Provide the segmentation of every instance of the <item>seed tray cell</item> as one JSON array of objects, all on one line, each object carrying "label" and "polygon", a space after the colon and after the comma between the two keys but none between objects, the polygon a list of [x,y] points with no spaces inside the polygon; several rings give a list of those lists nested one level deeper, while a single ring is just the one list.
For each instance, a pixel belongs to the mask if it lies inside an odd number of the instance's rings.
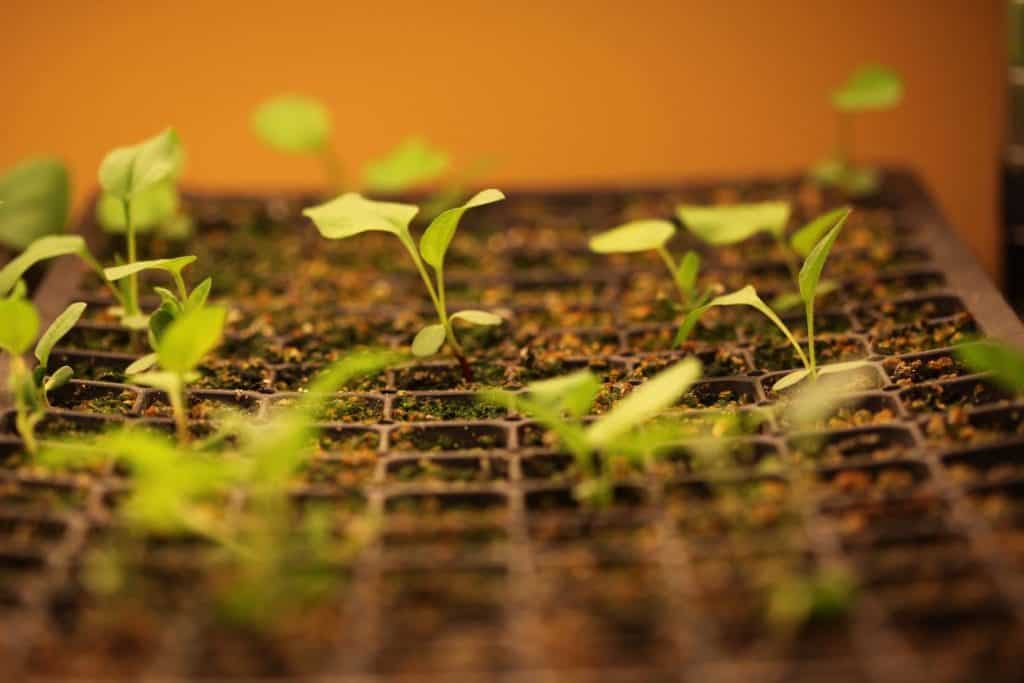
[{"label": "seed tray cell", "polygon": [[[467,385],[457,364],[443,357],[410,363],[361,380],[324,404],[318,447],[291,482],[296,511],[327,506],[339,524],[369,513],[380,521],[376,539],[356,560],[340,594],[303,618],[283,619],[265,634],[228,630],[191,605],[156,614],[144,599],[117,615],[85,594],[73,577],[91,549],[101,546],[117,497],[131,485],[131,473],[111,466],[53,472],[31,465],[20,451],[9,410],[0,414],[0,627],[20,633],[9,661],[20,674],[122,677],[352,675],[354,680],[389,680],[402,674],[444,678],[473,675],[510,680],[755,680],[921,680],[939,658],[950,680],[1010,680],[1019,669],[1024,587],[1024,401],[968,373],[950,347],[984,333],[1024,345],[1023,329],[947,227],[913,176],[889,171],[881,196],[857,207],[825,270],[840,286],[819,302],[820,361],[868,360],[844,385],[845,402],[830,416],[796,434],[771,385],[799,363],[773,328],[747,308],[709,312],[682,349],[674,348],[673,286],[656,257],[594,255],[585,248],[589,235],[634,218],[672,218],[675,203],[791,198],[799,221],[838,201],[796,179],[710,183],[681,188],[592,192],[508,192],[509,200],[468,212],[449,256],[449,300],[499,313],[507,322],[496,329],[463,331],[477,382]],[[206,362],[189,396],[191,429],[206,434],[223,409],[260,421],[296,399],[321,367],[352,346],[404,346],[433,313],[397,244],[374,234],[357,243],[323,241],[299,212],[316,197],[189,195],[184,199],[200,230],[190,245],[142,244],[145,254],[197,253],[194,280],[209,274],[233,307],[225,343]],[[643,381],[689,353],[702,359],[705,377],[670,413],[693,433],[644,466],[616,465],[613,504],[601,511],[578,504],[576,465],[548,432],[528,419],[477,402],[478,390],[497,385],[514,392],[533,381],[589,367],[604,383],[594,415],[605,412]],[[72,299],[91,302],[85,316],[50,359],[74,367],[76,379],[55,393],[41,436],[87,435],[121,424],[172,430],[163,393],[125,384],[124,368],[146,350],[103,309],[109,303],[94,277],[45,276],[36,299],[50,316]],[[815,620],[797,633],[774,630],[764,617],[771,587],[781,577],[808,579],[822,567],[844,567],[862,586],[854,606],[838,620]],[[789,285],[784,256],[769,238],[711,252],[680,229],[671,250],[697,248],[704,256],[703,284],[755,285],[766,300]],[[189,565],[200,596],[204,566],[199,549],[184,545],[155,551],[146,566],[180,580]],[[134,658],[103,648],[131,641]],[[83,230],[96,238],[90,210]],[[785,316],[802,337],[800,316]]]}]

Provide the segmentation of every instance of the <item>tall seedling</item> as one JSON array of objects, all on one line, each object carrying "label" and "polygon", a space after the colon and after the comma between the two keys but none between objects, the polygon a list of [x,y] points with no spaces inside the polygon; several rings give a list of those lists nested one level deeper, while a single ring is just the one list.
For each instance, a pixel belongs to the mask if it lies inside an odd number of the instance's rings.
[{"label": "tall seedling", "polygon": [[[492,326],[502,324],[502,319],[495,314],[473,309],[448,314],[444,277],[444,263],[446,253],[463,215],[467,210],[502,200],[504,196],[499,190],[489,189],[480,192],[461,206],[444,211],[431,222],[421,237],[418,249],[408,227],[419,210],[415,205],[373,201],[354,193],[347,193],[329,202],[304,210],[303,214],[313,220],[321,234],[328,239],[344,239],[369,231],[378,231],[394,234],[410,255],[434,306],[438,321],[421,329],[414,338],[411,349],[414,356],[425,357],[437,353],[446,342],[459,362],[466,381],[471,382],[473,378],[469,362],[453,328],[453,320],[459,320],[473,325]],[[434,280],[429,276],[426,264],[434,271]]]}]

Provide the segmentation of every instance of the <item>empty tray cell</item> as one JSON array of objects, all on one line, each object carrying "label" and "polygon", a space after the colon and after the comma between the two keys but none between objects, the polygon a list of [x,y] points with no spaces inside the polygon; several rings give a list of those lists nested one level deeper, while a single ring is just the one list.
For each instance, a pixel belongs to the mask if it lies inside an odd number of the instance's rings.
[{"label": "empty tray cell", "polygon": [[[678,323],[672,324],[647,325],[630,328],[626,336],[626,349],[635,353],[671,351],[678,347],[677,339]],[[715,325],[711,322],[700,321],[694,328],[686,340],[692,343],[712,344],[737,341],[739,332],[736,327],[724,324]]]},{"label": "empty tray cell", "polygon": [[[294,392],[306,390],[312,382],[324,368],[319,365],[284,365],[273,368],[272,388],[278,392]],[[385,388],[387,383],[387,372],[381,372],[355,379],[343,388],[347,390],[362,392],[376,391]]]},{"label": "empty tray cell", "polygon": [[430,457],[399,457],[388,460],[386,468],[386,477],[388,482],[401,483],[443,483],[450,484],[471,483],[482,483],[507,480],[509,475],[509,464],[506,459],[498,457],[458,456],[432,456]]},{"label": "empty tray cell", "polygon": [[[384,401],[383,397],[361,394],[340,394],[323,397],[316,411],[315,416],[317,421],[323,423],[372,424],[382,421],[384,414]],[[282,413],[296,406],[303,395],[296,395],[275,397],[271,406],[272,414]]]},{"label": "empty tray cell", "polygon": [[1001,445],[958,452],[944,457],[941,461],[949,470],[951,476],[961,484],[970,486],[977,485],[1010,483],[1020,481],[1024,482],[1024,445],[1019,444]]},{"label": "empty tray cell", "polygon": [[[820,335],[840,335],[850,332],[855,326],[853,321],[847,313],[838,312],[820,311],[815,314],[815,334],[817,339]],[[766,318],[756,320],[749,334],[752,339],[765,344],[778,344],[787,343],[787,340],[779,328]],[[783,321],[797,339],[805,340],[807,332],[805,315],[790,314],[783,317]]]},{"label": "empty tray cell", "polygon": [[860,308],[856,315],[868,325],[873,325],[880,322],[897,325],[908,325],[920,323],[938,318],[945,318],[965,312],[966,308],[963,303],[958,297],[945,295],[886,302]]},{"label": "empty tray cell", "polygon": [[267,392],[273,385],[271,368],[259,361],[222,361],[212,360],[201,365],[198,369],[200,377],[191,387],[195,389],[227,390],[231,391],[235,390],[259,392]]},{"label": "empty tray cell", "polygon": [[[567,487],[546,485],[542,487],[538,486],[527,491],[525,495],[525,502],[527,509],[531,515],[535,514],[569,512],[581,509],[589,509],[588,505],[582,502],[575,496],[572,487]],[[617,509],[642,508],[647,504],[648,498],[647,492],[641,487],[623,484],[613,486],[609,503],[610,509]]]},{"label": "empty tray cell", "polygon": [[618,332],[611,330],[593,330],[577,329],[575,330],[565,330],[549,333],[537,339],[534,344],[536,353],[567,353],[577,355],[610,355],[616,353],[619,349],[620,344]]},{"label": "empty tray cell", "polygon": [[819,466],[833,466],[869,462],[886,462],[911,457],[916,445],[913,433],[902,427],[890,426],[851,429],[836,431],[799,434],[789,438],[788,443],[792,457],[798,463],[803,463]]},{"label": "empty tray cell", "polygon": [[73,380],[49,393],[49,400],[53,407],[71,411],[104,415],[115,415],[128,416],[134,413],[140,395],[139,391],[122,385]]},{"label": "empty tray cell", "polygon": [[[396,388],[400,390],[416,391],[447,390],[473,388],[466,381],[458,364],[454,361],[426,363],[408,367],[399,368],[394,371]],[[506,375],[506,368],[503,364],[482,362],[484,363],[471,363],[474,383],[483,386],[499,386],[504,382]]]},{"label": "empty tray cell", "polygon": [[849,504],[868,501],[881,501],[897,498],[902,498],[923,493],[929,493],[931,489],[927,467],[922,463],[907,461],[889,463],[876,463],[868,465],[820,470],[817,474],[816,492],[821,496],[820,504],[826,507],[838,507]]},{"label": "empty tray cell", "polygon": [[981,565],[967,541],[962,538],[939,539],[933,543],[927,543],[861,548],[849,554],[848,559],[857,569],[865,585],[882,584],[900,584],[908,582],[926,580],[938,580],[977,572]]},{"label": "empty tray cell", "polygon": [[576,465],[576,459],[571,454],[557,451],[536,451],[523,454],[520,460],[520,470],[524,479],[558,483],[573,482],[577,481],[579,474]]},{"label": "empty tray cell", "polygon": [[124,369],[136,360],[136,356],[124,354],[108,354],[97,352],[81,352],[60,349],[53,352],[50,358],[49,367],[55,369],[65,365],[72,367],[75,379],[117,383],[125,383]]},{"label": "empty tray cell", "polygon": [[378,455],[372,450],[366,449],[332,455],[321,455],[305,461],[300,467],[295,479],[297,484],[319,487],[355,487],[369,484],[374,476]]},{"label": "empty tray cell", "polygon": [[481,401],[477,394],[469,392],[420,393],[412,394],[400,392],[392,398],[390,416],[392,420],[406,422],[449,421],[459,421],[501,419],[508,413],[505,408]]},{"label": "empty tray cell", "polygon": [[950,408],[980,406],[998,403],[1007,403],[1015,398],[1012,394],[984,379],[961,379],[909,387],[900,392],[901,401],[908,411],[916,414],[950,410]]},{"label": "empty tray cell", "polygon": [[567,567],[578,566],[646,564],[656,562],[660,543],[653,517],[633,514],[620,507],[621,513],[596,511],[582,518],[577,518],[547,514],[530,514],[528,528],[532,551],[538,565],[543,567],[560,566]]},{"label": "empty tray cell", "polygon": [[[834,363],[865,359],[869,355],[867,347],[863,339],[857,336],[847,336],[818,338],[816,335],[816,351],[817,361],[822,364]],[[800,369],[804,367],[793,346],[787,343],[783,345],[763,344],[756,347],[753,351],[753,362],[758,369],[768,372]]]},{"label": "empty tray cell", "polygon": [[[260,410],[260,398],[241,392],[223,391],[190,391],[187,396],[188,410],[188,419],[198,421],[216,420],[233,414],[255,415]],[[163,391],[148,391],[143,402],[142,416],[147,417],[156,417],[169,418],[173,417],[173,411]]]},{"label": "empty tray cell", "polygon": [[887,321],[876,324],[872,330],[874,352],[883,355],[900,355],[953,346],[966,341],[977,335],[977,326],[969,313],[962,313],[943,320],[922,322],[918,324],[897,327]]},{"label": "empty tray cell", "polygon": [[381,433],[371,428],[349,427],[330,427],[320,430],[319,445],[320,450],[329,453],[376,452],[381,444]]},{"label": "empty tray cell", "polygon": [[759,397],[754,382],[741,380],[715,379],[698,382],[679,400],[678,404],[684,407],[697,409],[705,408],[728,409],[755,403]]},{"label": "empty tray cell", "polygon": [[882,302],[896,298],[934,291],[946,287],[947,281],[943,273],[935,271],[922,270],[917,272],[868,278],[862,281],[855,280],[844,286],[845,291],[850,299],[857,302],[870,301],[877,301]]},{"label": "empty tray cell", "polygon": [[910,546],[921,543],[932,543],[940,539],[960,537],[959,531],[953,526],[946,503],[933,497],[925,496],[918,498],[908,498],[875,502],[869,502],[823,508],[823,512],[829,516],[843,546],[854,549],[869,546],[873,547],[899,544]]},{"label": "empty tray cell", "polygon": [[722,377],[748,374],[751,368],[749,361],[742,350],[723,348],[706,349],[682,352],[670,352],[654,355],[647,355],[637,359],[629,375],[630,379],[647,379],[681,361],[689,355],[696,356],[702,363],[702,376],[707,377]]},{"label": "empty tray cell", "polygon": [[883,366],[890,379],[894,384],[905,386],[923,382],[937,381],[955,379],[964,375],[973,374],[971,370],[964,366],[951,351],[944,350],[886,359]]},{"label": "empty tray cell", "polygon": [[719,475],[750,474],[774,472],[783,469],[782,456],[777,445],[769,439],[742,438],[710,438],[663,446],[656,451],[651,466],[653,472],[660,479],[671,479]]},{"label": "empty tray cell", "polygon": [[612,327],[615,322],[614,312],[610,309],[589,306],[568,305],[564,306],[538,306],[524,307],[515,311],[512,317],[512,322],[517,329],[519,334],[531,334],[535,336],[554,327],[592,328],[599,327]]},{"label": "empty tray cell", "polygon": [[404,425],[395,428],[390,434],[390,448],[395,451],[470,451],[503,448],[507,445],[507,430],[504,426],[489,424],[471,424],[448,423],[435,425],[426,424]]},{"label": "empty tray cell", "polygon": [[118,325],[90,323],[81,321],[59,341],[62,348],[90,351],[116,352],[129,354],[136,353],[148,349],[142,345],[140,337],[133,341],[131,329]]}]

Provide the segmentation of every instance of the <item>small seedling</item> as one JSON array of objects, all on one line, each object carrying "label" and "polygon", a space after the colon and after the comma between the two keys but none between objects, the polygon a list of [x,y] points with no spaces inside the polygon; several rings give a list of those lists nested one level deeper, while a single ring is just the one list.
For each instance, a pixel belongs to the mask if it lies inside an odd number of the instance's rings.
[{"label": "small seedling", "polygon": [[39,237],[63,232],[66,226],[70,205],[70,186],[67,169],[61,161],[53,158],[42,157],[27,160],[16,165],[0,177],[0,244],[12,250],[23,250]]},{"label": "small seedling", "polygon": [[[444,262],[446,253],[463,215],[467,210],[502,200],[505,196],[497,189],[488,189],[478,193],[461,206],[444,211],[431,222],[421,237],[418,250],[408,227],[419,210],[415,205],[373,201],[354,193],[347,193],[329,202],[304,210],[303,214],[313,220],[321,234],[328,239],[344,239],[369,231],[387,232],[396,236],[409,253],[422,279],[436,311],[438,322],[422,328],[412,341],[412,353],[418,357],[430,356],[438,352],[446,342],[460,364],[466,382],[474,380],[467,357],[454,332],[453,321],[458,320],[474,325],[494,326],[502,323],[502,317],[480,310],[464,310],[448,315],[444,277]],[[431,279],[424,264],[429,264],[434,271],[435,281]]]},{"label": "small seedling", "polygon": [[1024,353],[1014,347],[995,340],[987,339],[982,341],[957,347],[956,354],[960,361],[976,372],[983,373],[990,373],[993,381],[1009,391],[1019,393],[1024,392]]},{"label": "small seedling", "polygon": [[712,288],[698,289],[697,281],[701,265],[700,255],[693,251],[687,251],[677,264],[666,245],[675,233],[675,227],[671,222],[662,220],[640,220],[628,223],[595,236],[589,241],[589,248],[596,253],[606,254],[656,251],[663,260],[676,287],[679,297],[678,311],[685,314],[705,304],[713,294]]},{"label": "small seedling", "polygon": [[[135,234],[153,234],[169,240],[182,240],[187,238],[193,233],[194,227],[191,217],[182,212],[180,195],[175,177],[136,194],[132,202],[131,215]],[[111,234],[126,235],[127,227],[122,202],[115,196],[103,193],[96,204],[96,218],[103,230]]]},{"label": "small seedling", "polygon": [[658,446],[675,439],[674,433],[664,439],[643,437],[642,426],[675,404],[701,376],[702,368],[700,361],[694,357],[688,357],[638,387],[589,425],[584,425],[581,420],[591,409],[601,387],[600,380],[587,369],[562,377],[533,383],[527,386],[525,396],[499,390],[492,390],[481,393],[481,399],[522,413],[538,421],[557,435],[561,443],[573,456],[583,479],[574,492],[578,499],[596,505],[605,505],[611,502],[613,491],[611,472],[606,460],[609,455],[620,453],[647,455],[656,451]]},{"label": "small seedling", "polygon": [[[832,214],[825,214],[816,218],[786,238],[786,229],[792,210],[787,201],[769,201],[760,203],[714,206],[679,205],[676,209],[677,217],[698,239],[713,247],[737,244],[761,233],[769,234],[776,242],[783,255],[793,283],[799,290],[799,259],[807,257],[815,245],[832,226]],[[780,294],[771,303],[774,309],[784,311],[798,306],[803,302],[798,292]],[[834,290],[837,285],[832,281],[820,280],[816,294],[820,296]]]},{"label": "small seedling", "polygon": [[[154,340],[156,344],[156,363],[160,369],[129,374],[130,381],[163,390],[167,395],[173,411],[177,436],[180,441],[187,442],[189,437],[185,397],[185,387],[198,378],[197,368],[204,356],[220,343],[228,309],[220,306],[201,306],[180,315],[167,325]],[[131,370],[136,371],[140,369],[137,365]]]},{"label": "small seedling", "polygon": [[[167,129],[161,133],[136,145],[115,149],[106,156],[100,166],[98,175],[101,187],[110,200],[120,203],[123,215],[127,247],[127,266],[138,262],[136,239],[137,221],[132,209],[138,206],[139,198],[161,186],[173,182],[180,170],[183,158],[179,137],[173,129]],[[138,277],[134,272],[128,278],[122,295],[126,325],[139,328],[146,324],[139,306]]]},{"label": "small seedling", "polygon": [[431,145],[421,138],[413,137],[404,141],[383,157],[369,162],[363,168],[363,183],[368,192],[388,194],[397,194],[437,179],[449,168],[450,158],[445,152]]},{"label": "small seedling", "polygon": [[317,157],[321,161],[330,187],[338,191],[342,186],[342,166],[333,145],[330,115],[325,105],[317,99],[302,95],[290,94],[274,97],[264,102],[253,111],[251,118],[251,130],[263,143],[275,150],[289,154]]},{"label": "small seedling", "polygon": [[820,293],[819,286],[821,275],[829,253],[851,211],[847,206],[830,212],[812,222],[815,232],[828,228],[808,254],[798,274],[799,295],[804,307],[807,329],[807,349],[806,353],[791,331],[773,310],[761,299],[752,285],[718,297],[691,312],[683,322],[676,339],[677,345],[685,340],[703,313],[714,307],[742,305],[750,306],[762,313],[779,329],[794,348],[804,367],[785,376],[774,384],[773,390],[779,391],[795,385],[808,377],[816,379],[817,375],[845,371],[863,364],[859,362],[835,364],[819,368],[816,360],[814,322],[814,305],[816,296]]},{"label": "small seedling", "polygon": [[810,174],[818,183],[830,187],[835,187],[854,197],[871,195],[877,191],[879,184],[879,171],[873,167],[855,165],[853,161],[853,115],[863,112],[888,110],[899,104],[903,97],[904,87],[902,79],[896,71],[883,66],[870,65],[861,67],[853,73],[845,84],[831,94],[831,103],[838,115],[838,135],[837,148],[833,156],[815,166]]},{"label": "small seedling", "polygon": [[23,357],[38,334],[40,324],[39,315],[34,305],[25,298],[25,287],[19,284],[10,296],[0,301],[0,348],[10,354],[10,366],[8,375],[9,389],[14,398],[16,413],[16,428],[30,454],[36,453],[38,448],[35,433],[36,426],[42,420],[49,405],[48,394],[71,379],[73,372],[69,366],[62,366],[52,374],[46,374],[51,350],[79,319],[86,307],[85,303],[77,302],[70,305],[59,315],[38,340],[34,352],[38,365],[30,370]]}]

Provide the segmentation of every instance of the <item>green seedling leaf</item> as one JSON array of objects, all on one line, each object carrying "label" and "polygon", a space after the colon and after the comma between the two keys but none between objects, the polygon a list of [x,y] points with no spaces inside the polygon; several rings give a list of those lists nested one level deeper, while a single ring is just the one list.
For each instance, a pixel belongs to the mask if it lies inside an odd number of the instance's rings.
[{"label": "green seedling leaf", "polygon": [[592,448],[599,449],[606,447],[644,422],[655,417],[673,405],[701,377],[702,369],[700,361],[691,356],[662,372],[638,387],[612,407],[610,411],[586,429],[586,441]]},{"label": "green seedling leaf", "polygon": [[421,357],[433,355],[440,349],[445,340],[446,333],[443,325],[439,324],[434,324],[423,327],[416,335],[412,343],[412,353],[416,356]]},{"label": "green seedling leaf", "polygon": [[352,352],[320,372],[310,385],[307,394],[314,397],[332,393],[337,391],[357,378],[377,373],[402,361],[406,355],[393,351],[372,350]]},{"label": "green seedling leaf", "polygon": [[367,163],[363,170],[364,182],[369,191],[384,193],[397,193],[435,179],[448,168],[449,158],[447,154],[418,138],[412,138],[403,142],[385,157]]},{"label": "green seedling leaf", "polygon": [[421,238],[419,246],[423,259],[435,269],[439,271],[443,269],[444,257],[463,215],[468,209],[494,203],[502,200],[506,197],[502,192],[496,189],[487,189],[478,193],[461,206],[444,211],[431,222]]},{"label": "green seedling leaf", "polygon": [[38,313],[31,303],[22,298],[9,298],[0,300],[0,348],[15,356],[19,356],[25,353],[34,341],[39,330],[40,322]]},{"label": "green seedling leaf", "polygon": [[701,265],[701,259],[699,254],[693,250],[689,250],[685,254],[679,265],[678,269],[675,275],[677,281],[681,289],[688,294],[692,294],[695,288]]},{"label": "green seedling leaf", "polygon": [[40,157],[21,162],[0,176],[0,244],[16,250],[24,249],[39,237],[63,232],[67,223],[70,204],[70,184],[67,170],[63,162],[54,158]]},{"label": "green seedling leaf", "polygon": [[207,302],[212,286],[212,278],[208,277],[192,290],[184,304],[184,312],[190,312],[202,308]]},{"label": "green seedling leaf", "polygon": [[856,70],[842,87],[833,92],[831,98],[833,106],[841,111],[850,112],[887,109],[895,106],[901,101],[905,86],[899,74],[891,68],[878,65],[867,65]]},{"label": "green seedling leaf", "polygon": [[140,192],[176,177],[183,163],[183,153],[178,134],[172,129],[168,129],[139,144],[115,149],[104,158],[99,169],[99,182],[105,192],[120,200],[131,199]]},{"label": "green seedling leaf", "polygon": [[146,372],[154,367],[158,361],[158,356],[155,352],[143,356],[139,358],[126,367],[125,374],[129,376],[136,375]]},{"label": "green seedling leaf", "polygon": [[709,309],[720,306],[746,305],[754,308],[770,319],[797,349],[802,359],[803,353],[799,345],[788,328],[769,306],[762,301],[752,284],[741,289],[715,298],[706,304],[690,312],[681,325],[676,338],[677,345],[687,338],[701,316]]},{"label": "green seedling leaf", "polygon": [[5,296],[16,284],[27,270],[40,261],[71,254],[87,255],[87,248],[83,239],[75,234],[64,236],[49,236],[38,238],[29,247],[0,270],[0,296]]},{"label": "green seedling leaf", "polygon": [[146,270],[161,270],[176,275],[180,275],[183,269],[198,259],[195,255],[189,255],[180,257],[140,261],[104,269],[104,274],[107,279],[112,282]]},{"label": "green seedling leaf", "polygon": [[849,207],[842,207],[816,217],[793,234],[790,239],[790,244],[793,250],[802,257],[807,257],[813,248],[832,227],[842,218],[844,213],[849,213]]},{"label": "green seedling leaf", "polygon": [[276,97],[265,101],[254,110],[250,122],[253,133],[264,143],[270,147],[279,151],[295,154],[312,154],[322,151],[328,145],[331,135],[331,123],[329,111],[318,99],[293,93]]},{"label": "green seedling leaf", "polygon": [[1024,391],[1024,353],[1004,343],[992,340],[985,341],[957,347],[956,354],[959,359],[974,371],[992,373],[993,379],[999,384],[1010,391],[1019,392]]},{"label": "green seedling leaf", "polygon": [[74,373],[73,369],[69,365],[64,365],[59,368],[47,379],[43,385],[43,389],[44,393],[49,393],[64,385],[73,377]]},{"label": "green seedling leaf", "polygon": [[181,376],[175,372],[165,371],[154,371],[152,372],[144,372],[132,375],[130,378],[133,383],[159,389],[170,395],[175,394],[180,391],[182,380]]},{"label": "green seedling leaf", "polygon": [[77,302],[69,305],[53,322],[42,335],[35,347],[34,354],[40,366],[44,368],[47,366],[50,354],[54,347],[74,326],[78,321],[86,308],[86,304],[82,302]]},{"label": "green seedling leaf", "polygon": [[227,314],[227,309],[221,306],[211,306],[185,314],[174,321],[163,333],[157,353],[160,365],[164,370],[181,375],[187,373],[195,368],[206,354],[219,344]]},{"label": "green seedling leaf", "polygon": [[[819,377],[853,370],[871,365],[866,361],[849,361],[819,367],[817,371]],[[776,392],[783,391],[798,384],[811,375],[808,369],[801,369],[792,372],[784,376],[773,385],[772,390]]]},{"label": "green seedling leaf", "polygon": [[312,219],[322,236],[331,239],[343,239],[368,231],[383,231],[408,238],[409,233],[408,226],[419,210],[415,205],[390,202],[382,202],[370,200],[356,193],[346,193],[335,199],[323,204],[305,209],[302,214]]},{"label": "green seedling leaf", "polygon": [[[133,229],[139,233],[145,233],[171,222],[176,218],[180,208],[180,197],[172,178],[139,191],[132,198],[131,209]],[[96,212],[97,221],[105,231],[117,234],[127,232],[123,202],[121,198],[109,193],[103,193],[97,203]]]},{"label": "green seedling leaf", "polygon": [[526,388],[529,397],[532,402],[550,406],[565,412],[574,417],[580,417],[586,414],[591,408],[601,387],[600,381],[591,371],[583,369],[565,376],[530,383]]},{"label": "green seedling leaf", "polygon": [[806,304],[812,303],[816,294],[820,277],[829,253],[851,211],[850,207],[845,207],[839,210],[826,214],[832,217],[833,225],[825,235],[815,245],[806,258],[798,276],[798,282],[801,297]]},{"label": "green seedling leaf", "polygon": [[[798,292],[786,292],[777,296],[771,300],[770,305],[773,310],[783,312],[791,310],[799,307],[804,303],[802,298]],[[837,281],[824,279],[819,281],[815,297],[818,298],[836,290],[840,284]]]},{"label": "green seedling leaf", "polygon": [[451,315],[450,318],[463,320],[474,325],[487,326],[495,326],[503,323],[503,318],[492,313],[478,310],[462,310]]},{"label": "green seedling leaf", "polygon": [[675,227],[671,222],[663,220],[636,220],[601,233],[590,239],[589,246],[590,250],[596,253],[606,254],[615,253],[632,253],[653,250],[663,247],[675,233]]},{"label": "green seedling leaf", "polygon": [[783,236],[790,216],[790,204],[784,201],[770,201],[757,203],[722,206],[700,206],[682,205],[677,207],[676,212],[681,222],[702,241],[715,246],[734,244],[745,240],[762,231],[767,232],[777,237]]}]

